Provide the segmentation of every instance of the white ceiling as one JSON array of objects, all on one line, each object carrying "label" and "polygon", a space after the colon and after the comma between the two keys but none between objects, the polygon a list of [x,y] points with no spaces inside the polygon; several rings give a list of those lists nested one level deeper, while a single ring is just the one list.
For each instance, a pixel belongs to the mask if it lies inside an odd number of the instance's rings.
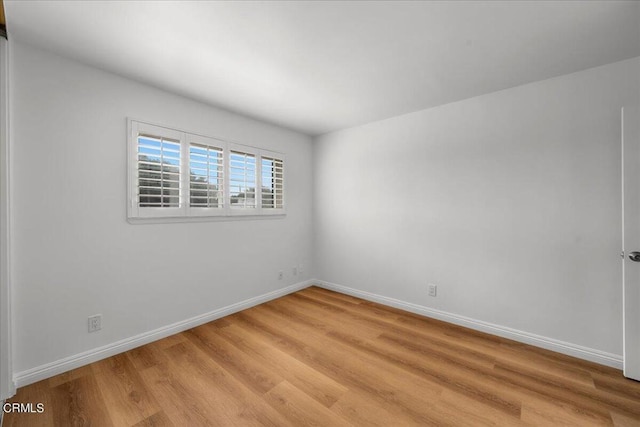
[{"label": "white ceiling", "polygon": [[198,100],[313,135],[362,124],[640,55],[640,1],[525,1],[359,2],[289,2],[91,1],[37,2],[4,0],[9,36],[87,63]]}]

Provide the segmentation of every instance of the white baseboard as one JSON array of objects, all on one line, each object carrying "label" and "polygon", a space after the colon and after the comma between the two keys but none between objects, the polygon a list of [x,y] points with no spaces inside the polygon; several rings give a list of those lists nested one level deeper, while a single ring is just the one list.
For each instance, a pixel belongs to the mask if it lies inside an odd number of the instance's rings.
[{"label": "white baseboard", "polygon": [[623,360],[621,356],[542,336],[482,321],[368,292],[319,280],[307,280],[255,297],[182,321],[128,338],[21,372],[15,373],[13,379],[16,387],[21,387],[123,352],[243,310],[297,291],[313,285],[407,311],[499,336],[619,369],[623,368]]},{"label": "white baseboard", "polygon": [[348,287],[319,280],[315,280],[315,284],[320,287],[385,305],[397,308],[432,318],[517,341],[593,362],[619,369],[623,368],[623,356],[609,353],[554,339],[510,328],[481,321],[435,309]]},{"label": "white baseboard", "polygon": [[310,286],[317,281],[308,280],[293,285],[236,303],[227,306],[198,316],[128,338],[78,354],[61,359],[56,361],[14,374],[14,382],[18,388],[91,363],[132,349],[220,318],[297,291]]}]

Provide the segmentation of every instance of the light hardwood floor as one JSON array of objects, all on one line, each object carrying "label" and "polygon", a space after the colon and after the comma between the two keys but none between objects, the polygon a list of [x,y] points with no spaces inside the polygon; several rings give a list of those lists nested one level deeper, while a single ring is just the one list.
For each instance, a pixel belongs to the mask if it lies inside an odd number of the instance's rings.
[{"label": "light hardwood floor", "polygon": [[5,426],[112,426],[138,426],[259,425],[282,426],[324,425],[329,426],[354,425],[402,426],[407,425],[469,426],[488,425],[567,425],[584,426],[597,425],[640,426],[640,383],[624,379],[620,371],[314,287],[284,297],[127,352],[19,389],[12,402],[45,403],[44,414],[5,414]]}]

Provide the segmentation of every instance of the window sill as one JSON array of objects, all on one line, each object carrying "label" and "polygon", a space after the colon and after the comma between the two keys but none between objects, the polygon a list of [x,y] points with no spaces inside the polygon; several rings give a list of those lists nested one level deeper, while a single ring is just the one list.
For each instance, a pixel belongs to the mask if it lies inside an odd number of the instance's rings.
[{"label": "window sill", "polygon": [[133,225],[150,224],[183,223],[217,222],[241,221],[264,220],[272,220],[283,219],[286,217],[286,213],[250,215],[211,216],[201,216],[179,217],[169,217],[127,218],[127,222]]}]

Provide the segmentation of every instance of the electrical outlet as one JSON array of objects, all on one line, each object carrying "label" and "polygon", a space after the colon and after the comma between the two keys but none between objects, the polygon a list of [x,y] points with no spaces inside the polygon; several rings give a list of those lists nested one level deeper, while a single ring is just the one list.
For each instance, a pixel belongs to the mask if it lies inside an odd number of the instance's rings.
[{"label": "electrical outlet", "polygon": [[437,295],[437,285],[433,284],[428,284],[428,295],[432,297],[436,297]]},{"label": "electrical outlet", "polygon": [[283,278],[283,271],[279,271],[278,274],[278,280],[282,280]]},{"label": "electrical outlet", "polygon": [[293,276],[297,276],[298,272],[297,266],[296,268],[295,265],[292,269],[292,272]]},{"label": "electrical outlet", "polygon": [[303,274],[304,272],[304,268],[303,264],[299,264],[298,268],[298,272],[299,274]]},{"label": "electrical outlet", "polygon": [[95,332],[99,330],[101,330],[101,318],[102,318],[101,314],[96,314],[98,315],[90,316],[88,319],[88,332]]}]

